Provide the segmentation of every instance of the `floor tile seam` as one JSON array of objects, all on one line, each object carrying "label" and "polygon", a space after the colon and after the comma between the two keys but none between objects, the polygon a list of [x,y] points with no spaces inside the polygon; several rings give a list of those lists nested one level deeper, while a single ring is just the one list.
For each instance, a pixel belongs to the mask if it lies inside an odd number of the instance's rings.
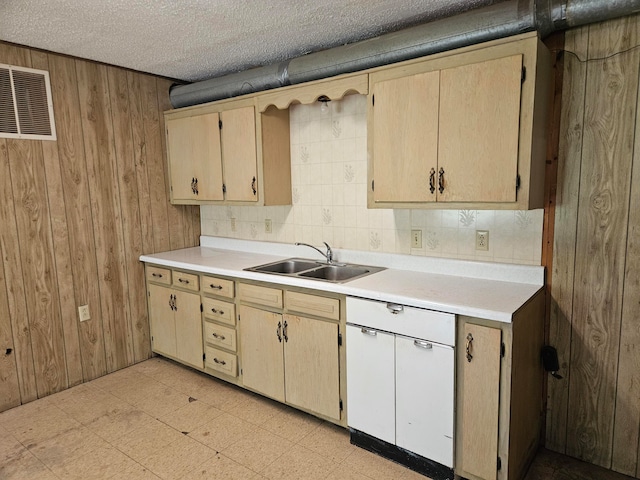
[{"label": "floor tile seam", "polygon": [[[249,436],[256,433],[256,431],[246,434],[229,445],[217,452],[233,460],[233,459],[226,454],[225,450],[227,451],[235,445],[239,443]],[[287,452],[285,451],[277,456],[260,470],[257,471],[249,466],[241,463],[235,460],[236,462],[256,473],[262,475],[262,473],[268,466],[272,464],[283,456]],[[265,429],[258,427],[258,430],[263,430],[263,432],[268,434],[273,435],[272,433]]]},{"label": "floor tile seam", "polygon": [[25,446],[25,450],[22,453],[26,453],[32,457],[42,466],[48,471],[56,478],[61,478],[47,465],[28,449]]}]

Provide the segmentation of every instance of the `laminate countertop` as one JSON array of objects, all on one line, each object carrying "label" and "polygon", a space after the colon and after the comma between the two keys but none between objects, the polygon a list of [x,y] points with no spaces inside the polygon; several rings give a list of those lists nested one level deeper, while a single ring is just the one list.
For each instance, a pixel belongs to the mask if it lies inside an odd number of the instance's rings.
[{"label": "laminate countertop", "polygon": [[201,237],[201,246],[141,256],[140,260],[147,263],[178,269],[287,286],[292,286],[405,305],[508,323],[512,321],[514,314],[544,286],[544,267],[429,258],[392,254],[372,254],[368,252],[336,251],[337,261],[387,267],[381,271],[343,283],[334,283],[318,280],[249,271],[244,269],[293,257],[321,260],[321,256],[310,249],[291,245],[244,241],[211,237]]}]

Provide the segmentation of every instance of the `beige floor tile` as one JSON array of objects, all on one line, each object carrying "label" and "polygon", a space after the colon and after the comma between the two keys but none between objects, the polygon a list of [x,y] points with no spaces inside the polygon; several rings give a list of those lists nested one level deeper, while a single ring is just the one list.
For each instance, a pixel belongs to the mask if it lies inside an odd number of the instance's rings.
[{"label": "beige floor tile", "polygon": [[59,465],[51,467],[51,470],[62,479],[69,480],[106,480],[133,466],[136,463],[130,458],[110,445],[92,450],[78,449],[72,458],[67,458]]},{"label": "beige floor tile", "polygon": [[356,448],[344,461],[344,465],[357,472],[376,480],[401,479],[405,472],[406,468],[372,453],[360,448]]},{"label": "beige floor tile", "polygon": [[229,410],[229,413],[242,419],[248,422],[259,426],[262,425],[269,420],[284,411],[286,407],[281,404],[266,398],[258,396],[253,396],[244,401]]},{"label": "beige floor tile", "polygon": [[143,410],[152,416],[158,418],[189,404],[189,396],[179,392],[170,387],[159,382],[154,381],[152,384],[140,389],[132,399],[131,403],[137,407]]},{"label": "beige floor tile", "polygon": [[349,431],[344,428],[324,421],[320,426],[301,439],[298,443],[303,446],[326,458],[338,463],[343,461],[358,448],[350,444]]},{"label": "beige floor tile", "polygon": [[80,388],[87,383],[69,390],[74,394],[65,395],[58,397],[63,393],[67,393],[67,391],[54,395],[52,399],[56,405],[68,415],[84,425],[88,424],[100,417],[128,406],[128,403],[100,389],[90,387],[82,389]]},{"label": "beige floor tile", "polygon": [[0,462],[0,479],[5,480],[53,480],[57,479],[56,475],[27,450],[23,450],[17,454]]},{"label": "beige floor tile", "polygon": [[310,415],[292,408],[286,408],[262,424],[261,427],[273,433],[294,443],[298,442],[322,424],[322,420]]},{"label": "beige floor tile", "polygon": [[33,444],[28,450],[43,463],[51,469],[59,466],[70,459],[75,457],[78,452],[85,452],[108,446],[106,442],[85,427],[81,426],[37,444]]},{"label": "beige floor tile", "polygon": [[54,404],[49,404],[46,408],[37,411],[32,414],[21,417],[17,417],[4,425],[6,429],[16,437],[21,443],[27,447],[47,440],[70,430],[79,428],[81,424],[67,415]]},{"label": "beige floor tile", "polygon": [[366,476],[362,474],[343,464],[338,464],[337,468],[330,473],[326,478],[326,480],[371,480],[371,477]]},{"label": "beige floor tile", "polygon": [[154,421],[153,423],[134,430],[112,442],[115,447],[133,459],[142,463],[141,460],[145,459],[153,455],[160,449],[182,438],[183,434],[168,426],[158,421]]},{"label": "beige floor tile", "polygon": [[230,446],[221,450],[220,453],[245,466],[257,472],[260,472],[269,465],[275,461],[294,445],[294,444],[263,429],[258,428],[256,431],[242,438]]},{"label": "beige floor tile", "polygon": [[222,411],[201,401],[194,400],[186,405],[164,416],[159,418],[159,420],[183,433],[188,433],[207,423],[217,417],[223,414]]},{"label": "beige floor tile", "polygon": [[125,403],[123,408],[112,409],[107,413],[86,424],[85,426],[100,437],[109,443],[115,443],[119,439],[128,434],[138,429],[149,426],[157,422],[156,420],[145,412],[135,407]]},{"label": "beige floor tile", "polygon": [[232,415],[225,413],[224,414],[212,420],[206,424],[198,428],[189,434],[190,437],[219,452],[246,436],[255,432],[258,427]]},{"label": "beige floor tile", "polygon": [[112,477],[108,480],[159,480],[160,478],[149,470],[148,468],[136,462],[132,462],[126,467],[122,470],[118,472]]},{"label": "beige floor tile", "polygon": [[182,438],[170,444],[158,449],[153,454],[145,458],[138,461],[159,477],[168,480],[175,480],[183,476],[196,468],[201,464],[215,456],[216,452],[202,444],[184,435]]},{"label": "beige floor tile", "polygon": [[16,455],[26,450],[26,448],[12,435],[3,429],[0,433],[0,465],[7,459]]},{"label": "beige floor tile", "polygon": [[293,445],[280,457],[260,472],[264,476],[271,480],[321,480],[326,478],[328,474],[336,468],[337,464],[299,445]]},{"label": "beige floor tile", "polygon": [[138,372],[131,368],[126,368],[98,378],[91,381],[91,386],[108,392],[113,393],[123,390],[127,391],[136,385],[152,379]]},{"label": "beige floor tile", "polygon": [[253,396],[253,394],[243,389],[214,378],[209,378],[202,382],[199,386],[192,389],[190,395],[223,411],[229,411],[241,404],[250,400]]},{"label": "beige floor tile", "polygon": [[255,480],[262,477],[255,472],[221,454],[216,455],[194,469],[182,477],[179,480]]}]

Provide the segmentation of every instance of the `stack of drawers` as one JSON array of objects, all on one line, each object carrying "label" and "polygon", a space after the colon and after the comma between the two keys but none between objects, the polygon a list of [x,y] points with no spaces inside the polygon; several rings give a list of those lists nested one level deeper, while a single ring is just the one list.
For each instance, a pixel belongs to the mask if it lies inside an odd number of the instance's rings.
[{"label": "stack of drawers", "polygon": [[204,296],[202,300],[204,320],[203,325],[205,360],[205,370],[210,369],[234,378],[238,377],[237,360],[237,343],[236,316],[234,300],[235,292],[233,281],[213,276],[202,276],[202,292]]}]

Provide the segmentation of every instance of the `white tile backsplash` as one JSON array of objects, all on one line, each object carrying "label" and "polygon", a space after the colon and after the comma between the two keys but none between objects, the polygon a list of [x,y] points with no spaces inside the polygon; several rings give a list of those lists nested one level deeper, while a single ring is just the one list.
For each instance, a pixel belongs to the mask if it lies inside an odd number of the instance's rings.
[{"label": "white tile backsplash", "polygon": [[[300,242],[320,244],[325,240],[335,248],[376,252],[536,265],[541,264],[543,210],[521,211],[449,210],[394,210],[366,208],[367,182],[366,96],[350,95],[339,101],[331,101],[328,112],[322,113],[318,105],[294,105],[290,106],[291,138],[292,187],[293,205],[277,207],[221,206],[201,206],[201,230],[203,235],[289,243]],[[489,230],[489,251],[475,251],[475,233],[476,229]],[[422,230],[423,248],[411,249],[410,237],[412,228]],[[265,233],[264,219],[272,220],[272,234]],[[231,218],[235,218],[236,230],[231,230]]]}]

